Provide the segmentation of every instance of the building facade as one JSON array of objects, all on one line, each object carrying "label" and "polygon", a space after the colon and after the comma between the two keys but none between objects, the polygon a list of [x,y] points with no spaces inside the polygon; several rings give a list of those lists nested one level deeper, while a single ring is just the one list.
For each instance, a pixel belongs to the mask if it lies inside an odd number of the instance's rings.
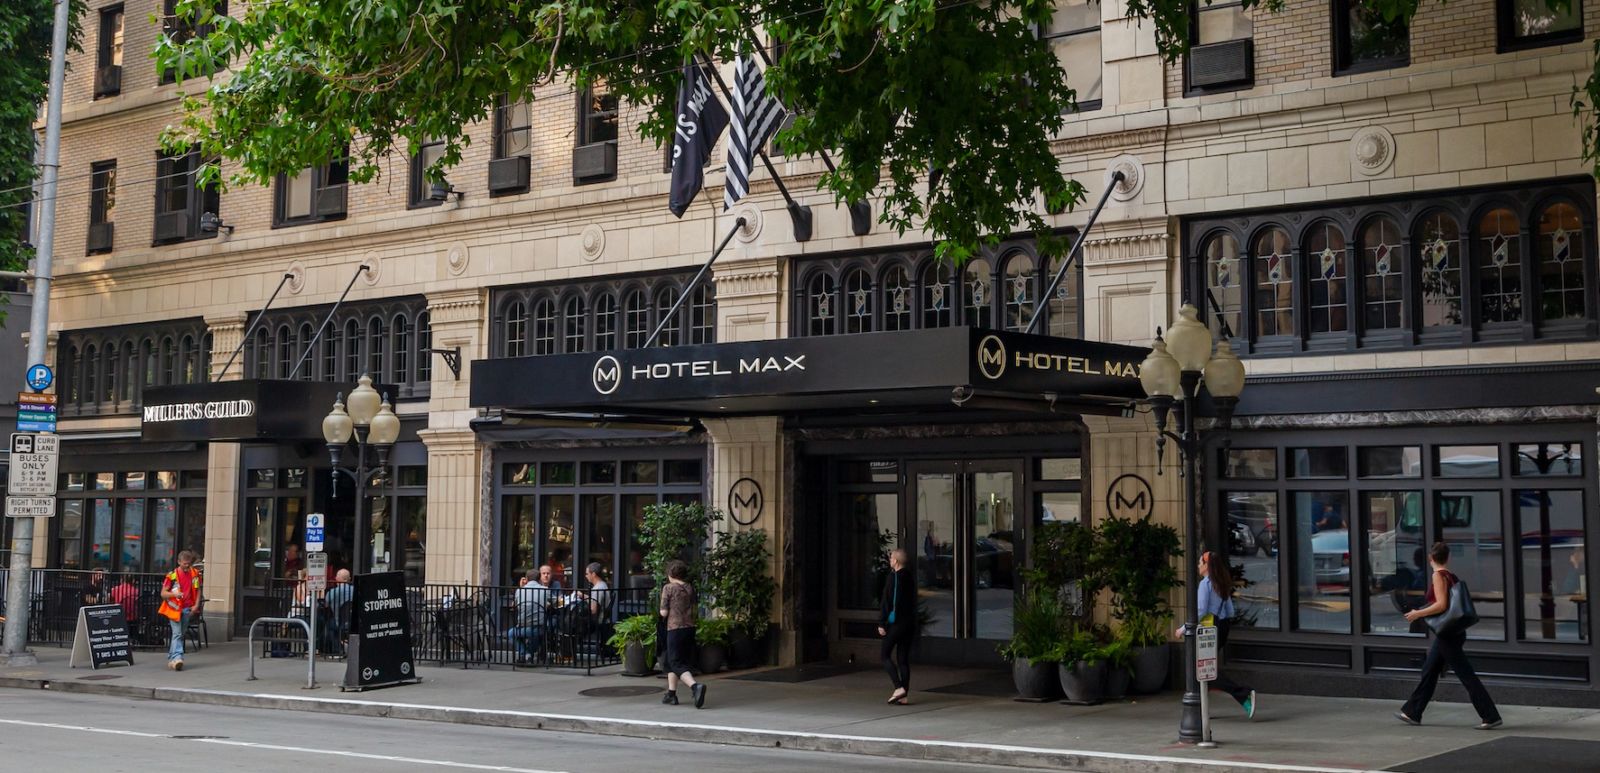
[{"label": "building facade", "polygon": [[[1588,72],[1600,20],[1512,0],[1423,5],[1410,25],[1384,22],[1343,1],[1292,0],[1278,15],[1218,2],[1197,13],[1190,56],[1164,64],[1151,35],[1117,5],[1064,1],[1049,35],[1081,101],[1056,143],[1062,166],[1098,199],[1113,169],[1126,177],[1091,231],[1084,210],[1049,216],[1055,229],[1085,238],[1082,260],[1046,298],[1053,271],[1023,234],[956,268],[935,263],[926,237],[853,224],[850,211],[814,189],[821,161],[777,156],[774,164],[814,219],[802,242],[768,177],[728,214],[708,202],[671,217],[664,152],[633,134],[635,111],[606,93],[558,84],[498,104],[442,187],[420,177],[438,146],[391,158],[377,182],[351,185],[339,163],[224,193],[195,189],[196,156],[163,156],[156,138],[174,116],[178,90],[149,61],[158,3],[92,1],[68,79],[51,337],[65,444],[60,513],[39,531],[35,560],[50,567],[158,571],[184,546],[203,553],[215,610],[246,621],[312,512],[326,513],[333,561],[406,571],[414,583],[507,583],[537,563],[602,563],[624,588],[644,582],[635,540],[645,505],[701,499],[730,514],[722,529],[765,529],[776,554],[775,659],[838,659],[875,650],[875,560],[890,543],[911,550],[931,613],[926,652],[957,663],[994,662],[1037,522],[1144,514],[1182,526],[1181,486],[1172,453],[1158,464],[1149,414],[1126,411],[1137,372],[1122,372],[1186,298],[1244,355],[1250,375],[1230,448],[1207,451],[1203,516],[1210,545],[1231,545],[1248,581],[1232,658],[1264,687],[1366,695],[1397,692],[1419,665],[1426,641],[1396,620],[1416,589],[1415,550],[1442,538],[1480,599],[1482,668],[1509,691],[1538,690],[1561,702],[1596,704],[1600,662],[1587,603],[1589,532],[1596,530],[1596,386],[1600,384],[1600,288],[1594,239],[1596,194],[1568,98]],[[366,528],[357,529],[348,482],[331,472],[317,422],[362,373],[384,386],[404,424]],[[172,407],[185,394],[200,408],[248,399],[255,421],[220,429]],[[746,220],[702,286],[689,281],[738,216]],[[1017,336],[1037,313],[1050,343]],[[998,345],[1009,375],[985,370]]]}]

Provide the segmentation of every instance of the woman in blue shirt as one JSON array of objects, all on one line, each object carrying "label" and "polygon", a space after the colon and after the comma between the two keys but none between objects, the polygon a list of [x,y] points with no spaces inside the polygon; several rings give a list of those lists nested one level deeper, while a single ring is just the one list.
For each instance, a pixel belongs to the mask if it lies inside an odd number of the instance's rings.
[{"label": "woman in blue shirt", "polygon": [[[1203,621],[1206,615],[1212,615],[1218,630],[1218,656],[1227,644],[1231,619],[1235,616],[1234,589],[1230,570],[1225,559],[1219,560],[1215,552],[1207,551],[1202,554],[1198,567],[1201,578],[1198,590],[1198,617]],[[1220,657],[1217,677],[1209,686],[1227,693],[1240,703],[1248,717],[1253,718],[1256,707],[1256,694],[1254,690],[1236,682],[1220,670]],[[1175,633],[1181,637],[1184,629],[1180,626]]]}]

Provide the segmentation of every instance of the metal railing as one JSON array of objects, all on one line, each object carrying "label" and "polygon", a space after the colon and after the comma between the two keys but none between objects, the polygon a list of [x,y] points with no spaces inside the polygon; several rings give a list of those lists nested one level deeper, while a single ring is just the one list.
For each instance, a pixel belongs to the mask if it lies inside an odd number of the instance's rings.
[{"label": "metal railing", "polygon": [[[115,604],[123,608],[134,647],[140,649],[166,649],[172,632],[168,620],[159,614],[160,591],[165,575],[160,573],[106,573],[103,584],[95,587],[92,570],[35,569],[30,571],[29,590],[31,598],[28,638],[30,644],[71,646],[75,632],[79,609],[87,604]],[[9,570],[0,569],[0,596],[3,592]],[[203,620],[193,620],[192,625],[203,625]]]}]

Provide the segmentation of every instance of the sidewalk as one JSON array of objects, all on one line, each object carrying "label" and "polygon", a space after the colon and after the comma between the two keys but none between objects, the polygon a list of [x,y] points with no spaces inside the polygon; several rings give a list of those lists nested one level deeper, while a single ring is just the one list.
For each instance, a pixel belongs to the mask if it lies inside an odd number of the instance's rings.
[{"label": "sidewalk", "polygon": [[423,683],[358,693],[340,693],[343,662],[318,661],[318,689],[306,690],[304,659],[257,660],[258,681],[248,681],[245,644],[231,641],[188,655],[183,673],[166,671],[163,652],[138,652],[138,665],[92,671],[68,668],[68,648],[37,647],[38,667],[0,669],[0,687],[93,693],[210,704],[380,716],[448,722],[829,751],[1051,769],[1107,771],[1432,769],[1405,763],[1493,741],[1493,745],[1469,753],[1486,764],[1496,748],[1515,737],[1555,738],[1591,743],[1600,736],[1600,711],[1507,706],[1503,730],[1481,733],[1469,704],[1439,703],[1429,709],[1425,728],[1405,727],[1391,718],[1393,702],[1264,694],[1256,720],[1248,721],[1224,695],[1213,701],[1215,749],[1203,750],[1175,744],[1179,707],[1176,693],[1090,707],[1025,703],[998,696],[988,685],[1009,685],[1008,674],[927,667],[916,670],[913,706],[887,706],[887,678],[873,669],[796,683],[750,680],[755,672],[728,672],[710,677],[707,709],[659,704],[665,680],[598,673],[591,677],[552,671],[421,666]]}]

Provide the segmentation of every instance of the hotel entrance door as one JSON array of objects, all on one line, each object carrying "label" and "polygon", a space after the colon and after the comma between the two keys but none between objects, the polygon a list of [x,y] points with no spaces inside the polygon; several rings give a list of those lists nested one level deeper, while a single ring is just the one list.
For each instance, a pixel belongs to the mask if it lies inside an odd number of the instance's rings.
[{"label": "hotel entrance door", "polygon": [[1021,509],[1023,478],[1022,460],[913,461],[908,470],[911,523],[914,539],[911,557],[924,607],[922,635],[931,654],[964,660],[993,656],[995,643],[1009,639],[1012,633],[1013,594],[1024,559]]}]

